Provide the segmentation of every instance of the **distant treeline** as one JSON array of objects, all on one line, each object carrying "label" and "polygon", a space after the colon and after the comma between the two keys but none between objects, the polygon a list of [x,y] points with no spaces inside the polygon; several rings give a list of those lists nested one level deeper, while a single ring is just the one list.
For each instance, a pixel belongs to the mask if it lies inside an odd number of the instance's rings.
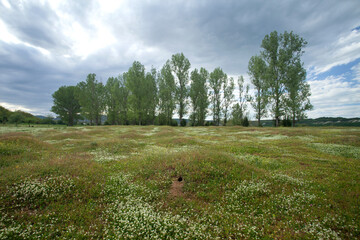
[{"label": "distant treeline", "polygon": [[[311,126],[315,127],[328,126],[345,127],[349,126],[350,127],[360,127],[360,118],[352,118],[332,117],[320,117],[322,118],[309,119],[305,119],[298,121],[298,125],[301,126]],[[275,121],[273,120],[261,120],[261,125],[264,126],[268,127],[275,126]],[[284,126],[291,126],[291,120],[289,123],[289,121],[285,119],[281,121],[281,125]],[[256,125],[256,123],[254,122],[250,122],[250,125]]]},{"label": "distant treeline", "polygon": [[210,72],[204,68],[195,69],[190,73],[191,64],[183,53],[174,54],[163,66],[160,70],[153,68],[146,73],[144,65],[137,61],[125,72],[116,77],[110,77],[105,84],[97,80],[94,73],[88,75],[86,79],[75,86],[61,86],[53,95],[54,104],[51,110],[70,126],[82,117],[88,119],[93,126],[101,123],[100,118],[102,114],[106,112],[108,124],[137,124],[142,125],[151,124],[170,125],[174,124],[172,118],[175,112],[179,117],[181,126],[186,124],[183,120],[185,115],[190,116],[190,124],[194,126],[201,126],[206,124],[206,116],[211,114],[213,118],[212,125],[226,125],[230,118],[235,125],[248,125],[248,104],[254,108],[259,127],[261,118],[271,115],[275,121],[275,125],[279,127],[281,119],[291,120],[294,127],[295,121],[306,117],[305,112],[313,107],[309,102],[310,88],[305,80],[306,74],[301,58],[306,41],[292,32],[286,32],[279,34],[275,31],[264,37],[261,46],[262,50],[259,55],[251,57],[248,67],[248,73],[255,90],[253,95],[249,94],[250,85],[244,85],[244,80],[242,76],[238,76],[237,85],[240,95],[234,96],[235,83],[233,77],[229,77],[219,66]]},{"label": "distant treeline", "polygon": [[12,123],[16,124],[25,123],[29,124],[29,127],[32,124],[56,124],[56,123],[60,124],[64,124],[64,122],[60,121],[55,121],[51,116],[40,118],[36,117],[29,113],[22,111],[11,111],[1,106],[0,107],[0,123],[4,124],[8,123]]}]

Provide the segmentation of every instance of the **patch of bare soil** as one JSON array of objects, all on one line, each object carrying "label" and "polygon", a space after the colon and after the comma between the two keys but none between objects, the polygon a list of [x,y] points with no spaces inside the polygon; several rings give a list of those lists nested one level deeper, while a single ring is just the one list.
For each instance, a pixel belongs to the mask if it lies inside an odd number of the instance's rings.
[{"label": "patch of bare soil", "polygon": [[172,198],[182,197],[184,196],[183,189],[184,181],[179,181],[177,177],[176,179],[173,180],[170,190],[169,196]]}]

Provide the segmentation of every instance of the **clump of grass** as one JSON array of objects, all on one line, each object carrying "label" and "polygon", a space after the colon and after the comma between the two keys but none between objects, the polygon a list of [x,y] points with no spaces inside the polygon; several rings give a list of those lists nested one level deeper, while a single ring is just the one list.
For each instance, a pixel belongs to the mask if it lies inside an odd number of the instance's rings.
[{"label": "clump of grass", "polygon": [[97,142],[91,142],[90,145],[91,149],[95,149],[99,146]]},{"label": "clump of grass", "polygon": [[311,145],[316,149],[322,152],[338,156],[341,156],[351,158],[360,159],[360,148],[358,147],[346,145],[334,144],[314,143]]},{"label": "clump of grass", "polygon": [[27,179],[19,183],[13,184],[8,190],[8,196],[11,200],[14,203],[12,207],[23,207],[36,208],[50,201],[56,200],[71,193],[74,187],[74,182],[71,178],[62,176],[56,177],[49,177],[51,176],[40,179]]}]

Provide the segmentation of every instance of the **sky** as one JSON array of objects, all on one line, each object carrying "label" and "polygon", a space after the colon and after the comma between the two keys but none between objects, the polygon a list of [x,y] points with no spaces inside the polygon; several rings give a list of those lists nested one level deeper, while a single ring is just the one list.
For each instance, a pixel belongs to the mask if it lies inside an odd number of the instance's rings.
[{"label": "sky", "polygon": [[140,61],[149,71],[152,66],[160,69],[173,54],[183,52],[191,64],[191,69],[203,67],[210,71],[219,66],[230,76],[236,77],[243,74],[246,82],[250,81],[247,72],[248,63],[251,56],[259,54],[261,42],[265,35],[275,30],[280,33],[292,31],[302,37],[308,42],[302,59],[307,72],[307,80],[310,85],[312,94],[310,99],[315,108],[306,115],[311,118],[323,117],[360,117],[360,0],[300,0],[243,0],[209,1],[201,0],[168,1],[146,0],[74,0],[64,1],[56,0],[42,1],[0,0],[0,105],[12,110],[22,110],[34,114],[49,115],[53,102],[52,95],[60,86],[76,85],[79,81],[84,81],[89,73],[96,73],[97,79],[105,83],[109,77],[116,76],[128,70],[134,60]]}]

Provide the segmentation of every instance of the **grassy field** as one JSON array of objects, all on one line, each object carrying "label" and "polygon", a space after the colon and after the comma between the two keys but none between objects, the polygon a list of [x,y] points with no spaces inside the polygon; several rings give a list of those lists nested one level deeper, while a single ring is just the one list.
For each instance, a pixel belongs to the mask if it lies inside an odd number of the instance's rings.
[{"label": "grassy field", "polygon": [[[360,128],[267,128],[213,127],[113,126],[85,127],[21,127],[0,127],[0,239],[213,239],[360,239]],[[177,182],[179,175],[184,179]]]}]

